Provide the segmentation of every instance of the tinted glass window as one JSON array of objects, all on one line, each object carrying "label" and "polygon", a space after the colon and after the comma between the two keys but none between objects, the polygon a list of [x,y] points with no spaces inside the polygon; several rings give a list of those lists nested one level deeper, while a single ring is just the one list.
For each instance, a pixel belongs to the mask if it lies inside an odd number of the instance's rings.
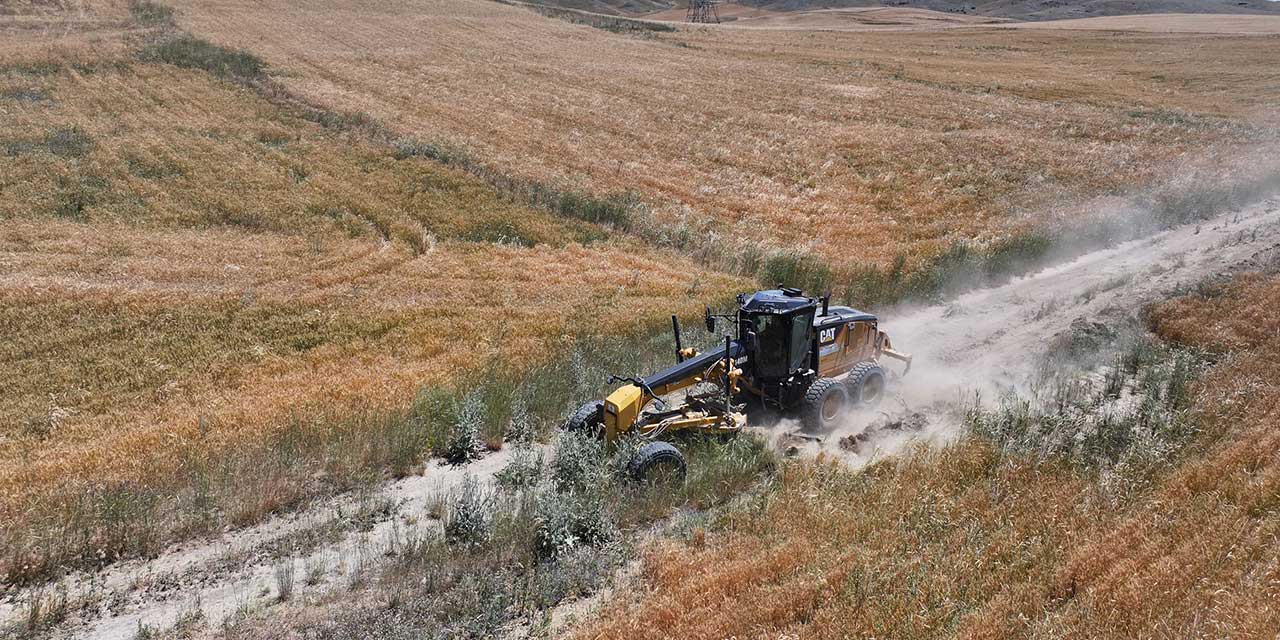
[{"label": "tinted glass window", "polygon": [[810,354],[811,334],[813,318],[813,313],[801,313],[791,317],[790,356],[789,371],[808,368],[808,359]]},{"label": "tinted glass window", "polygon": [[787,349],[789,342],[788,330],[789,326],[788,318],[771,315],[763,314],[755,316],[753,320],[757,349],[755,366],[758,374],[768,377],[781,375],[786,372],[787,362]]}]

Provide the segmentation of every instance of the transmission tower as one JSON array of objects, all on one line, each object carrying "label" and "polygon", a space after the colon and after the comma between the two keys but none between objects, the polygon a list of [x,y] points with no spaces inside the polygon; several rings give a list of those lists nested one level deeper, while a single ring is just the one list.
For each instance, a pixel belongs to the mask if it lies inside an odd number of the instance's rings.
[{"label": "transmission tower", "polygon": [[688,10],[686,17],[686,21],[690,23],[720,23],[717,6],[719,0],[689,0]]}]

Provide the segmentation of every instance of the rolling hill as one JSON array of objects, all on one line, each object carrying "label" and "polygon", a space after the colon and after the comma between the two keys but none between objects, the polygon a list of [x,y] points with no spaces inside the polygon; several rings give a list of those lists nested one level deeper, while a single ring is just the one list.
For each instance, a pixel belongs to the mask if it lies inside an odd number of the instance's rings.
[{"label": "rolling hill", "polygon": [[[741,0],[723,7],[733,13],[733,5],[771,13],[803,12],[816,10],[879,7],[897,7],[1018,20],[1036,21],[1122,15],[1176,13],[1205,14],[1261,14],[1280,15],[1280,3],[1263,0],[1088,0],[1082,1],[1048,0],[978,0],[956,2],[948,0],[891,0],[880,2],[873,0]],[[678,12],[683,20],[684,1],[663,2],[656,0],[534,0],[540,4],[618,15],[646,16],[660,12],[663,20]]]}]

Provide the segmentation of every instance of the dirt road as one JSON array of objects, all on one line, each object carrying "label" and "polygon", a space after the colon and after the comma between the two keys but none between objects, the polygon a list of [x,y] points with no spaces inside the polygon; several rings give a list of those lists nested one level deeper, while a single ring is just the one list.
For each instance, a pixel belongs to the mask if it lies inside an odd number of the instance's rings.
[{"label": "dirt road", "polygon": [[[1174,289],[1212,276],[1256,267],[1280,254],[1280,201],[1271,200],[1206,221],[1092,253],[993,288],[974,291],[942,305],[883,315],[882,322],[897,344],[915,353],[914,369],[902,386],[902,400],[909,408],[955,399],[967,390],[992,394],[1024,384],[1053,337],[1066,331],[1077,318],[1094,318],[1113,308],[1132,310]],[[338,499],[304,512],[225,534],[218,539],[179,544],[155,560],[121,563],[95,575],[76,574],[63,581],[71,613],[56,637],[132,638],[141,624],[160,629],[197,612],[213,626],[244,610],[265,606],[280,598],[281,584],[291,584],[293,597],[341,585],[366,569],[384,550],[439,524],[430,515],[434,498],[457,487],[467,473],[487,479],[506,464],[509,454],[504,450],[463,468],[429,465],[424,474],[389,483],[376,497]],[[912,441],[944,440],[954,435],[953,426],[937,422],[920,431],[902,430],[874,434],[856,454],[843,453],[855,466],[896,452]],[[0,604],[0,624],[21,623],[32,592],[14,594]],[[819,442],[801,442],[800,449],[839,451],[835,441],[867,427],[865,417]],[[43,598],[57,591],[46,587]]]},{"label": "dirt road", "polygon": [[[1270,199],[1238,212],[1229,212],[1201,224],[1176,228],[1148,237],[1089,253],[998,286],[967,293],[947,303],[883,316],[882,325],[900,348],[912,352],[915,358],[910,374],[897,386],[900,398],[887,398],[881,409],[887,418],[900,418],[910,413],[979,393],[989,400],[1011,390],[1023,391],[1053,339],[1068,332],[1073,322],[1106,320],[1167,296],[1180,286],[1192,285],[1208,277],[1259,268],[1274,261],[1280,250],[1280,200]],[[942,441],[955,435],[957,424],[936,413],[929,413],[927,423],[917,429],[888,429],[868,434],[853,454],[839,447],[840,438],[859,437],[879,416],[853,414],[846,425],[818,441],[791,439],[787,445],[812,453],[822,450],[860,466],[881,456],[895,454],[910,442]],[[783,425],[785,431],[794,431],[794,425]]]}]

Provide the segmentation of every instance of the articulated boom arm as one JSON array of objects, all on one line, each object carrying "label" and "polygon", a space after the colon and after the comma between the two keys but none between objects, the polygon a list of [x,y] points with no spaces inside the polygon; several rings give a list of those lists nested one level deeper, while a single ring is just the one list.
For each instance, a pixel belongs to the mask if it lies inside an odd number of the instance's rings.
[{"label": "articulated boom arm", "polygon": [[735,340],[724,345],[700,354],[686,350],[690,357],[669,368],[644,378],[639,385],[634,383],[618,388],[606,398],[604,405],[604,420],[606,436],[609,440],[634,428],[645,434],[658,430],[670,431],[693,428],[712,430],[737,430],[745,423],[745,417],[726,410],[718,414],[685,405],[661,412],[642,425],[637,425],[644,409],[657,398],[709,380],[727,379],[729,386],[725,407],[736,390],[737,381],[743,372],[732,365],[733,359],[745,355],[745,349]]}]

